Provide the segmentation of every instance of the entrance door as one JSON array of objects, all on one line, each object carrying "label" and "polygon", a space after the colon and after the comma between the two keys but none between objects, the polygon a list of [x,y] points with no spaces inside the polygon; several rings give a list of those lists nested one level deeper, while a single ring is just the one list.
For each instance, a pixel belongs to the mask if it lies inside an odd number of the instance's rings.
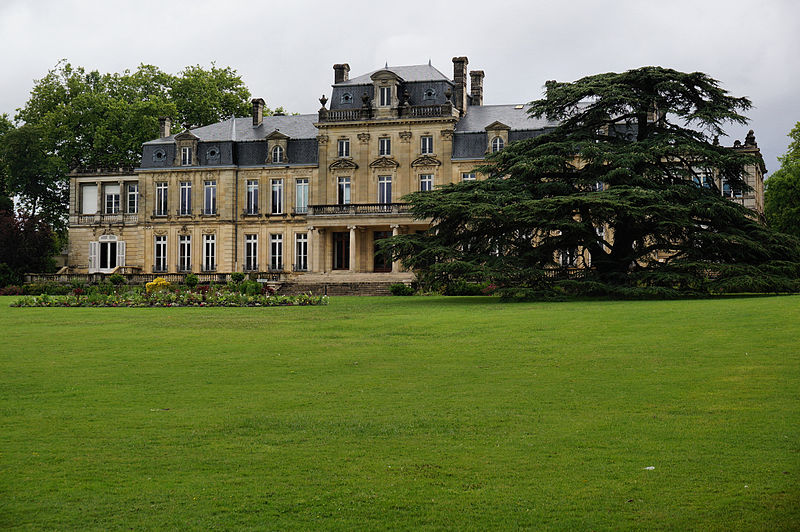
[{"label": "entrance door", "polygon": [[374,251],[374,261],[373,272],[392,272],[392,263],[390,254],[385,252],[383,253],[379,253],[377,245],[379,240],[393,236],[391,231],[373,231]]},{"label": "entrance door", "polygon": [[119,266],[125,266],[125,241],[118,241],[116,236],[110,235],[104,235],[99,238],[99,241],[89,243],[89,273],[101,272],[102,273],[110,273]]},{"label": "entrance door", "polygon": [[332,232],[333,244],[333,270],[348,270],[350,267],[350,232]]},{"label": "entrance door", "polygon": [[111,272],[117,265],[117,242],[113,241],[109,242],[105,242],[101,241],[99,247],[99,268],[100,272],[107,273]]}]

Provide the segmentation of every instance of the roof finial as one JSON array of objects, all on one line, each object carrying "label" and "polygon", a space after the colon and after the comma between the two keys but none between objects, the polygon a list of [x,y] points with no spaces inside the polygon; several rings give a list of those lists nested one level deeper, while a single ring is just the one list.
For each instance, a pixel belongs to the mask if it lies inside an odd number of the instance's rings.
[{"label": "roof finial", "polygon": [[430,57],[429,59],[428,66],[432,66]]},{"label": "roof finial", "polygon": [[385,67],[383,68],[388,69],[388,61],[385,62]]}]

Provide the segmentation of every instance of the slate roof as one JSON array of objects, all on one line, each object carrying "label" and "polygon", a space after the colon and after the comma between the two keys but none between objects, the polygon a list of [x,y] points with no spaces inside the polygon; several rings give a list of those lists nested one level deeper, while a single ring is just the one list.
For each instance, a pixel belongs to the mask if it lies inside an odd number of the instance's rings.
[{"label": "slate roof", "polygon": [[483,132],[487,126],[495,122],[500,122],[510,127],[511,130],[538,130],[550,127],[555,127],[559,123],[545,119],[532,119],[527,112],[529,105],[495,105],[469,106],[466,114],[457,122],[455,132]]},{"label": "slate roof", "polygon": [[[258,127],[253,127],[251,117],[232,118],[213,124],[190,130],[198,137],[200,142],[220,142],[229,141],[242,142],[262,140],[276,129],[292,139],[315,139],[318,133],[313,124],[318,120],[318,114],[308,114],[304,115],[264,116],[262,124]],[[156,139],[145,143],[145,145],[158,144],[171,144],[175,142],[174,135],[168,137]]]},{"label": "slate roof", "polygon": [[437,69],[429,64],[425,65],[391,66],[386,68],[377,69],[367,73],[334,85],[337,86],[360,85],[372,84],[371,76],[376,72],[383,70],[388,70],[394,73],[406,82],[437,81],[451,81],[448,77]]}]

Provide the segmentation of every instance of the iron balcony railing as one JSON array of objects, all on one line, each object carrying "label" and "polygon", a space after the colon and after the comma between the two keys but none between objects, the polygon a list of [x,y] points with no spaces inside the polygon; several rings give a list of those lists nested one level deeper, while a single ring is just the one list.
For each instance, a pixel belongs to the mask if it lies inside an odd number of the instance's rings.
[{"label": "iron balcony railing", "polygon": [[82,225],[105,224],[119,224],[123,225],[130,224],[138,224],[138,214],[134,213],[117,213],[115,214],[90,214],[92,215],[76,214],[70,216],[70,225]]},{"label": "iron balcony railing", "polygon": [[387,214],[403,214],[408,213],[410,209],[410,205],[405,203],[373,203],[369,204],[343,204],[313,205],[309,206],[309,215],[314,216],[349,215],[364,215]]}]

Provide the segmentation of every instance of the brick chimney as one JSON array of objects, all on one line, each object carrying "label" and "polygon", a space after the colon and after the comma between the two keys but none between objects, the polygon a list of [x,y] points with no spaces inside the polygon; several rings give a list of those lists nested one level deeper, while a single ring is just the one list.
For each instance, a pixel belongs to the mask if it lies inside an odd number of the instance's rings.
[{"label": "brick chimney", "polygon": [[454,67],[454,73],[453,80],[455,85],[454,98],[454,105],[460,110],[462,114],[466,111],[467,103],[467,73],[468,57],[455,57],[452,59]]},{"label": "brick chimney", "polygon": [[484,71],[480,70],[470,71],[471,85],[471,105],[479,106],[483,105],[483,87]]},{"label": "brick chimney", "polygon": [[261,98],[256,98],[251,101],[252,105],[252,113],[253,127],[257,127],[261,125],[263,121],[263,112],[265,105],[265,101]]},{"label": "brick chimney", "polygon": [[346,64],[338,64],[332,65],[335,73],[334,83],[337,84],[349,80],[349,73],[350,69],[349,64],[345,63]]},{"label": "brick chimney", "polygon": [[168,117],[159,117],[160,137],[165,138],[170,136],[171,124],[171,119]]}]

